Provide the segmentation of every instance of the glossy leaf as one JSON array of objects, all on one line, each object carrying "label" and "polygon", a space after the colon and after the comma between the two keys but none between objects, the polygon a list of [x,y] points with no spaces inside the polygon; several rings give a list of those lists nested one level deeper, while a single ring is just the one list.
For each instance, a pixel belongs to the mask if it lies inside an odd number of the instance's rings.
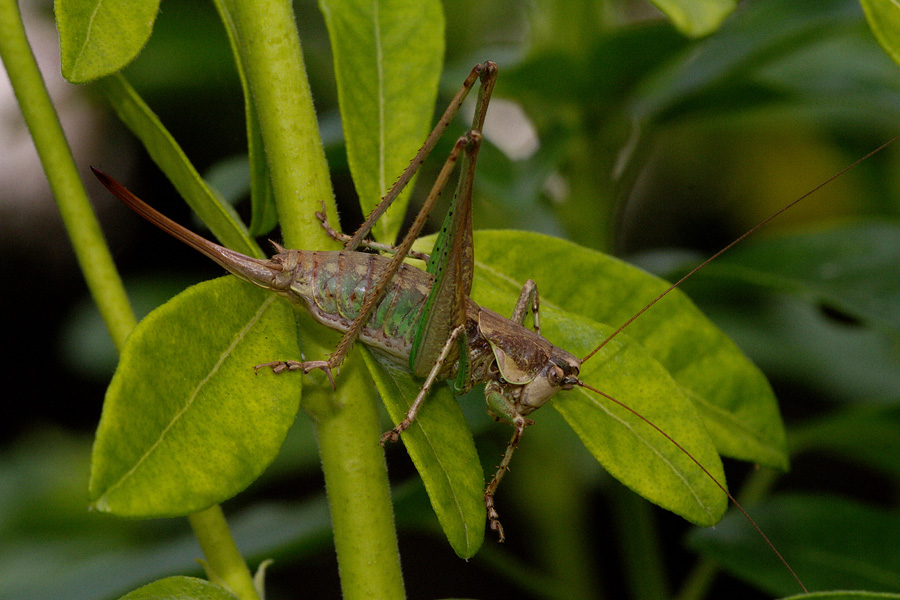
[{"label": "glossy leaf", "polygon": [[900,454],[900,409],[895,402],[890,406],[854,406],[849,409],[829,415],[792,431],[791,440],[796,453],[812,450],[826,452],[880,471],[895,479],[900,477],[900,465],[896,459]]},{"label": "glossy leaf", "polygon": [[[447,538],[457,555],[464,559],[474,556],[482,544],[484,538],[486,511],[482,498],[484,483],[482,467],[468,426],[460,408],[447,385],[441,382],[431,391],[426,407],[419,414],[413,424],[400,438],[421,476],[432,505]],[[408,371],[373,353],[365,353],[383,401],[394,423],[401,422],[421,387],[422,381],[413,377]]]},{"label": "glossy leaf", "polygon": [[[730,92],[741,95],[741,101],[723,104],[746,112],[747,102],[753,100],[769,106],[773,102],[770,95],[749,96],[746,86],[733,91],[732,86],[750,79],[767,83],[784,61],[786,56],[781,50],[788,46],[808,49],[825,38],[822,31],[830,31],[837,35],[859,12],[858,7],[843,0],[820,0],[814,3],[802,2],[760,2],[756,9],[728,22],[713,36],[684,53],[678,54],[669,63],[643,79],[628,106],[629,112],[641,121],[662,123],[670,119],[682,121],[697,112],[714,113],[718,119],[723,117],[722,96]],[[799,81],[808,87],[816,85],[833,85],[844,81],[834,79],[834,70],[820,81],[809,76],[822,73],[811,69],[807,61],[803,61],[806,71],[800,68],[777,80],[777,91],[783,94],[786,86],[797,86]],[[847,69],[849,65],[837,63],[836,69]],[[786,58],[796,60],[797,52]]]},{"label": "glossy leaf", "polygon": [[149,39],[159,7],[159,0],[138,0],[126,2],[104,2],[100,0],[56,0],[54,7],[60,39],[60,53],[63,76],[72,83],[84,83],[117,72],[134,59]]},{"label": "glossy leaf", "polygon": [[205,580],[196,578],[179,576],[159,580],[138,589],[122,597],[121,600],[235,600],[235,596],[229,593],[222,588]]},{"label": "glossy leaf", "polygon": [[[339,101],[349,164],[363,212],[369,213],[395,182],[423,143],[432,125],[434,106],[444,53],[444,18],[440,1],[430,0],[417,2],[341,0],[320,0],[319,4],[326,20],[334,59]],[[396,236],[405,215],[406,200],[411,186],[406,191],[377,224],[373,231],[377,240],[392,242]]]},{"label": "glossy leaf", "polygon": [[[787,446],[776,400],[765,377],[724,334],[709,321],[683,293],[675,290],[628,326],[625,332],[628,337],[639,342],[671,375],[698,410],[717,447],[722,454],[779,468],[787,466]],[[667,283],[621,261],[558,239],[519,232],[479,232],[476,236],[476,259],[493,286],[511,291],[518,290],[528,277],[538,284],[542,307],[556,307],[613,327],[619,327],[668,287]],[[590,340],[582,356],[603,340],[600,336]],[[599,389],[619,398],[603,381],[596,381]],[[571,351],[562,340],[550,338],[556,344]],[[540,248],[540,260],[533,260],[534,248]]]},{"label": "glossy leaf", "polygon": [[700,37],[714,32],[721,24],[724,19],[734,11],[737,5],[737,0],[652,0],[654,5],[662,11],[683,34],[693,37]]},{"label": "glossy leaf", "polygon": [[894,403],[900,383],[896,337],[900,315],[900,279],[898,246],[900,230],[890,222],[860,222],[803,234],[749,240],[703,270],[686,286],[717,322],[752,355],[769,374],[799,382],[830,398],[873,403]]},{"label": "glossy leaf", "polygon": [[143,320],[128,339],[118,368],[108,390],[93,452],[90,497],[94,508],[119,515],[145,517],[188,514],[225,500],[248,486],[275,457],[298,408],[301,378],[277,376],[268,369],[255,374],[254,365],[284,356],[298,356],[291,308],[273,294],[228,277],[193,286]]},{"label": "glossy leaf", "polygon": [[[790,496],[777,498],[749,507],[756,521],[809,588],[815,590],[846,590],[891,591],[900,589],[900,552],[894,542],[900,535],[900,518],[896,514],[835,497],[815,496]],[[694,530],[689,539],[690,545],[706,556],[710,557],[731,573],[774,595],[785,595],[797,592],[797,585],[741,514],[732,511],[714,530]]]}]

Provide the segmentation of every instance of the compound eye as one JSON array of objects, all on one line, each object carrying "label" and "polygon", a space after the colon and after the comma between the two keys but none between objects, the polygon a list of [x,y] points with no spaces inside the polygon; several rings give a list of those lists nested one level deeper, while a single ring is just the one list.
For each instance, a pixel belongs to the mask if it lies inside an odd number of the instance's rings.
[{"label": "compound eye", "polygon": [[558,365],[552,365],[548,374],[548,378],[551,384],[555,386],[559,386],[564,379],[565,375],[562,369]]}]

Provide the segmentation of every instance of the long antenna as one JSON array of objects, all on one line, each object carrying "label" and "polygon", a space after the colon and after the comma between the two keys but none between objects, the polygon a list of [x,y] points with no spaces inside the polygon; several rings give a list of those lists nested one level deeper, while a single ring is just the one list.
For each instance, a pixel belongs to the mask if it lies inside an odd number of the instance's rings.
[{"label": "long antenna", "polygon": [[787,561],[763,531],[724,485],[713,476],[705,466],[701,463],[676,440],[657,425],[631,407],[611,396],[579,380],[578,385],[595,393],[615,403],[640,419],[662,435],[683,453],[704,472],[738,509],[763,539],[805,593],[809,592],[802,581]]},{"label": "long antenna", "polygon": [[897,140],[900,136],[899,134],[854,162],[782,208],[750,229],[733,241],[697,266],[668,288],[625,322],[591,352],[582,359],[584,363],[598,352],[609,342],[651,307],[692,276],[698,271],[767,224],[806,198],[832,182],[882,150]]}]

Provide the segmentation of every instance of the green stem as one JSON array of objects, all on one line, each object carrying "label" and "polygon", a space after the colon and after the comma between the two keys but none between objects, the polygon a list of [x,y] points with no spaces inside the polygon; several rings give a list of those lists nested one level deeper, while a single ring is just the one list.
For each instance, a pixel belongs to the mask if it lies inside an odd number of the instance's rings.
[{"label": "green stem", "polygon": [[328,206],[329,218],[336,218],[329,172],[322,145],[291,3],[286,0],[231,0],[227,5],[233,17],[249,85],[257,111],[285,243],[292,248],[338,248],[339,244],[327,236],[314,215],[324,200]]},{"label": "green stem", "polygon": [[[405,598],[405,593],[384,454],[378,442],[381,432],[377,400],[372,394],[341,393],[339,406],[333,402],[333,390],[320,387],[312,391],[305,389],[304,405],[324,407],[313,411],[317,416],[316,431],[331,513],[344,600],[362,600],[372,598]],[[356,348],[340,373],[339,391],[372,387],[360,356],[352,357],[361,351]]]},{"label": "green stem", "polygon": [[136,324],[136,319],[75,165],[74,160],[26,37],[16,0],[0,0],[0,54],[24,118],[32,137],[81,269],[93,298],[117,348],[121,350],[127,336]]},{"label": "green stem", "polygon": [[[326,236],[313,214],[325,200],[330,219],[335,217],[333,196],[291,4],[286,0],[229,0],[226,5],[233,17],[248,82],[255,103],[285,243],[292,248],[335,247],[336,243]],[[378,443],[380,433],[376,398],[371,392],[355,393],[369,388],[358,360],[349,359],[341,369],[337,395],[329,388],[304,382],[303,407],[314,419],[331,512],[344,599],[405,597],[384,454]],[[300,337],[305,354],[324,357],[334,346],[333,336],[322,333],[307,316],[300,315]]]},{"label": "green stem", "polygon": [[190,523],[206,558],[204,566],[210,581],[224,587],[241,600],[259,600],[259,595],[253,584],[253,578],[233,539],[220,506],[215,505],[207,510],[189,515]]}]

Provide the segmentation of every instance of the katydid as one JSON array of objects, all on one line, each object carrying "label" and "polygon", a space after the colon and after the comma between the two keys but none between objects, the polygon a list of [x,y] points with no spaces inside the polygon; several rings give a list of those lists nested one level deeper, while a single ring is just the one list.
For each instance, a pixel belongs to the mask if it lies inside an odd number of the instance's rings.
[{"label": "katydid", "polygon": [[[693,273],[801,199],[797,200],[742,236],[662,293],[582,359],[557,347],[540,335],[538,289],[532,280],[526,281],[510,319],[476,304],[469,296],[472,287],[474,256],[472,240],[471,191],[486,111],[497,75],[496,64],[488,62],[474,68],[416,157],[353,237],[331,230],[322,213],[320,219],[327,232],[346,243],[343,251],[321,252],[290,250],[275,244],[277,254],[268,260],[252,258],[210,242],[161,215],[108,176],[94,169],[101,182],[127,205],[160,228],[214,260],[233,274],[306,307],[316,320],[345,334],[328,360],[297,361],[284,360],[256,365],[256,369],[271,367],[277,372],[323,370],[334,386],[333,372],[337,370],[356,339],[425,380],[404,419],[382,436],[381,442],[394,441],[412,424],[435,382],[449,380],[455,393],[462,393],[484,383],[489,414],[512,425],[514,432],[501,461],[483,494],[491,527],[503,542],[504,534],[494,502],[495,493],[525,429],[533,422],[527,417],[558,392],[580,386],[601,395],[631,411],[687,455],[734,502],[724,485],[672,437],[636,412],[578,379],[582,363],[594,356],[606,343]],[[457,112],[466,95],[479,78],[481,82],[472,128],[455,144],[411,228],[396,249],[364,240],[371,228],[419,168]],[[459,161],[460,173],[454,198],[425,271],[403,264],[435,203]],[[357,251],[361,246],[389,252],[392,257]],[[533,316],[533,330],[524,325],[529,311]],[[794,573],[772,546],[780,560]]]}]

